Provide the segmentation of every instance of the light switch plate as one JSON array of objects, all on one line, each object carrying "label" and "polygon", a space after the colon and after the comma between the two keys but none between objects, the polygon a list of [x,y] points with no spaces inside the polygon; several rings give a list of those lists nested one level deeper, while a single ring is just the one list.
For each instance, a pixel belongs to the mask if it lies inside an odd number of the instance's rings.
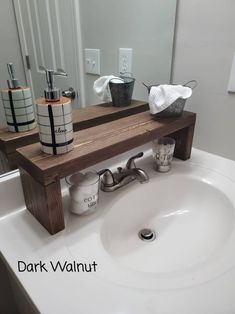
[{"label": "light switch plate", "polygon": [[233,92],[234,94],[235,90],[235,54],[234,52],[232,67],[231,69],[229,82],[228,87],[228,92]]},{"label": "light switch plate", "polygon": [[85,71],[87,74],[100,75],[100,49],[85,49]]}]

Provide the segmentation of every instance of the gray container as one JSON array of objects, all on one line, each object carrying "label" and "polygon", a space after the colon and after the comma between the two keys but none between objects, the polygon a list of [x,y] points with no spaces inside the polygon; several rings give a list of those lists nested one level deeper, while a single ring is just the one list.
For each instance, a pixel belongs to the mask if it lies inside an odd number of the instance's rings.
[{"label": "gray container", "polygon": [[153,114],[154,117],[159,118],[176,117],[178,117],[182,115],[185,106],[186,100],[187,99],[179,98],[168,107],[162,111],[156,114]]},{"label": "gray container", "polygon": [[[163,118],[178,117],[182,115],[186,103],[186,99],[180,98],[179,98],[168,107],[162,111],[156,114],[150,114],[155,118]],[[197,82],[196,80],[192,80],[183,85],[184,86],[190,87],[192,90],[197,87]],[[155,86],[159,86],[157,85],[151,85],[149,86],[143,83],[144,86],[148,89],[148,93],[150,93],[151,87]],[[189,84],[194,84],[191,86],[189,86]]]},{"label": "gray container", "polygon": [[122,83],[112,82],[116,79],[110,80],[109,85],[113,106],[120,107],[122,107],[130,105],[131,103],[133,92],[134,87],[135,79],[131,77],[123,77],[121,78],[125,81]]}]

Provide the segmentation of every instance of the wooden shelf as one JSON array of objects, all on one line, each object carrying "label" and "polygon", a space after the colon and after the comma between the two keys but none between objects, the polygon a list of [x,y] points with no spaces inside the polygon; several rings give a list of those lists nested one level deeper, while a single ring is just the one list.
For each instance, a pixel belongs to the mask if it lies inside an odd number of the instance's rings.
[{"label": "wooden shelf", "polygon": [[[118,119],[141,112],[148,110],[148,104],[143,101],[133,100],[131,105],[127,107],[116,107],[112,106],[112,103],[108,103],[90,106],[85,108],[73,109],[73,126],[74,132],[91,127],[112,121]],[[15,169],[17,166],[15,159],[16,159],[16,149],[34,143],[39,142],[39,138],[38,129],[36,128],[33,130],[27,132],[17,133],[9,132],[7,128],[2,128],[4,129],[0,129],[0,149],[6,156],[8,160],[11,170]]]},{"label": "wooden shelf", "polygon": [[31,212],[46,228],[49,232],[53,234],[63,229],[64,225],[61,191],[60,188],[60,179],[75,172],[83,169],[127,151],[131,149],[144,144],[155,138],[167,135],[170,135],[176,139],[176,143],[175,156],[184,160],[190,158],[196,114],[189,112],[184,112],[182,116],[178,118],[162,119],[157,121],[152,118],[148,112],[144,112],[138,114],[76,132],[74,142],[74,150],[64,155],[54,156],[41,152],[39,143],[34,144],[21,148],[17,150],[17,160],[20,168],[26,203],[27,207]]}]

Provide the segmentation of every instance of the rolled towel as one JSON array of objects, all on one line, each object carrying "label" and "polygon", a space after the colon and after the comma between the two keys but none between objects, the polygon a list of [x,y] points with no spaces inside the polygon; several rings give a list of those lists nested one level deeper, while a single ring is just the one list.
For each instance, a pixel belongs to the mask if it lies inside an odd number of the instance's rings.
[{"label": "rolled towel", "polygon": [[192,94],[192,89],[188,87],[180,85],[160,85],[158,86],[152,86],[150,92],[149,97],[149,101],[150,113],[153,114],[159,113],[168,107],[173,103],[179,98],[185,99],[189,98]]},{"label": "rolled towel", "polygon": [[115,82],[118,83],[123,83],[123,79],[120,78],[112,75],[108,75],[110,76],[103,76],[98,79],[94,82],[93,88],[94,92],[101,100],[106,102],[111,100],[109,85],[110,80],[116,79],[115,80]]}]

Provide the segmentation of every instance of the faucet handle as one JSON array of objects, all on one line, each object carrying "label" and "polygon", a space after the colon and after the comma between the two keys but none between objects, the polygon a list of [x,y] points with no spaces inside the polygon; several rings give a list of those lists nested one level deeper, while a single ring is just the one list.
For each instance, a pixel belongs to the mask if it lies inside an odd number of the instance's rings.
[{"label": "faucet handle", "polygon": [[135,159],[143,157],[144,154],[145,153],[141,152],[136,155],[132,157],[128,160],[126,165],[126,169],[129,169],[136,168],[135,161]]},{"label": "faucet handle", "polygon": [[100,170],[98,173],[99,176],[103,176],[102,180],[102,184],[105,186],[114,186],[115,182],[114,180],[113,173],[112,174],[111,170],[107,169],[102,169],[104,170]]}]

